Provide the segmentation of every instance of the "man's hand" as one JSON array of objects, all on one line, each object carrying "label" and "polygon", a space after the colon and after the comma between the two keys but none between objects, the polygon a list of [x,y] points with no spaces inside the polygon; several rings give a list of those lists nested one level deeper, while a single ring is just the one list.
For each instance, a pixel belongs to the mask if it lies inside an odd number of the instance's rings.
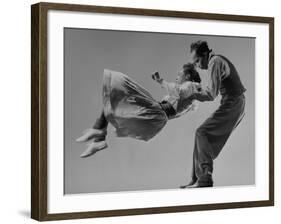
[{"label": "man's hand", "polygon": [[163,80],[163,78],[161,78],[159,73],[158,72],[154,72],[156,73],[152,74],[152,79],[159,83],[161,83]]},{"label": "man's hand", "polygon": [[196,83],[196,92],[201,92],[202,91],[202,87],[200,83]]}]

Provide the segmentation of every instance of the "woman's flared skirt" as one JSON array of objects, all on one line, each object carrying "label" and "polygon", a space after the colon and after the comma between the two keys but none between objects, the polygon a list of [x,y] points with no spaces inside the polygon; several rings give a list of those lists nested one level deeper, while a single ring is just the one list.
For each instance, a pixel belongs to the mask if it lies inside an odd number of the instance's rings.
[{"label": "woman's flared skirt", "polygon": [[115,127],[117,137],[130,137],[141,140],[148,141],[160,132],[167,122],[168,118],[158,101],[155,100],[148,91],[128,76],[119,72],[105,69],[103,76],[103,99],[104,113],[107,120]]}]

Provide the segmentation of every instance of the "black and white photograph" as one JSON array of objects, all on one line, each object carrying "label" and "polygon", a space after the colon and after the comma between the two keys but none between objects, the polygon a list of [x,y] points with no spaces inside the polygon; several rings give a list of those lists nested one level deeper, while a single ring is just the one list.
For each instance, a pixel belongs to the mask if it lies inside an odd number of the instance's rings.
[{"label": "black and white photograph", "polygon": [[68,0],[43,1],[27,0],[3,1],[1,15],[1,121],[1,211],[0,224],[34,224],[40,222],[59,224],[142,224],[146,223],[175,224],[211,224],[278,223],[281,218],[281,196],[278,192],[281,186],[280,157],[281,137],[281,120],[277,117],[281,113],[280,62],[281,16],[277,1],[271,0],[254,2],[249,0],[175,0],[171,1],[151,0]]},{"label": "black and white photograph", "polygon": [[274,17],[248,16],[177,11],[51,3],[32,4],[31,90],[32,132],[31,159],[31,202],[32,218],[42,221],[47,220],[73,219],[131,215],[153,214],[267,206],[274,205],[274,29]]},{"label": "black and white photograph", "polygon": [[65,27],[63,32],[64,44],[64,194],[120,192],[180,189],[187,191],[196,188],[219,188],[234,186],[255,185],[255,38],[251,37],[166,33],[74,28]]}]

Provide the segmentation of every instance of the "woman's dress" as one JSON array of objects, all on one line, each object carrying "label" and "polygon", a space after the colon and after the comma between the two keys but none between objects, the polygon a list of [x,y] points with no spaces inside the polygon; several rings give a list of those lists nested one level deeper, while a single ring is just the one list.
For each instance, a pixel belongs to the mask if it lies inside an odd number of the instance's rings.
[{"label": "woman's dress", "polygon": [[[132,137],[141,140],[148,141],[160,132],[166,124],[168,120],[168,117],[158,101],[154,99],[148,91],[125,74],[115,71],[105,69],[103,77],[103,108],[106,119],[115,127],[117,136],[120,137]],[[175,110],[179,105],[180,100],[184,103],[184,100],[179,95],[177,100],[177,95],[171,98],[173,104],[177,104]],[[188,103],[185,99],[186,108],[190,110],[192,103],[189,99]],[[189,95],[184,95],[186,100]],[[177,116],[183,112],[181,110],[180,112]],[[191,94],[190,89],[189,92]]]}]

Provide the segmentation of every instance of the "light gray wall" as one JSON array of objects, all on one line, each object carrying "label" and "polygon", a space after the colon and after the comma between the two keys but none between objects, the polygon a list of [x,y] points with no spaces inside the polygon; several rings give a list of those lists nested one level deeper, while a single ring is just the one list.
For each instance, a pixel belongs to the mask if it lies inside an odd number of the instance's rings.
[{"label": "light gray wall", "polygon": [[[65,194],[117,191],[163,189],[175,188],[189,181],[191,171],[194,134],[196,128],[219,106],[219,98],[214,102],[200,103],[198,110],[194,113],[190,113],[181,118],[170,121],[162,131],[148,143],[128,138],[116,138],[111,132],[110,126],[107,140],[109,147],[93,156],[85,159],[79,157],[85,148],[86,144],[76,143],[75,139],[80,136],[83,130],[92,126],[101,109],[102,103],[102,73],[105,68],[119,71],[129,75],[148,90],[157,99],[161,99],[164,92],[157,84],[151,81],[150,74],[157,69],[168,81],[173,81],[179,69],[188,59],[189,47],[192,42],[199,39],[208,41],[209,45],[216,53],[223,54],[231,60],[239,72],[243,83],[247,89],[246,96],[246,114],[243,120],[231,136],[220,155],[215,161],[214,168],[214,180],[216,186],[226,186],[255,184],[255,147],[254,143],[255,99],[254,89],[255,79],[255,40],[251,38],[167,34],[76,29],[65,29],[64,37],[65,43],[65,106]],[[206,73],[200,72],[204,85],[206,81]]]}]

